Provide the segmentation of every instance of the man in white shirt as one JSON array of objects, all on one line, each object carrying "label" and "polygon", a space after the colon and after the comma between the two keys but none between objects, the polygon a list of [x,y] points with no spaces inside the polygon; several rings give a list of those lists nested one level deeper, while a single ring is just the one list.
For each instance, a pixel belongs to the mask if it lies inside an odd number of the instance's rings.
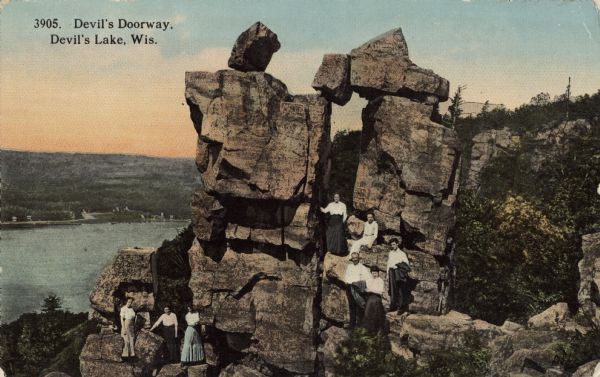
[{"label": "man in white shirt", "polygon": [[122,352],[122,360],[126,361],[131,358],[135,357],[134,344],[135,346],[135,322],[136,314],[132,307],[133,303],[133,298],[129,297],[126,303],[120,310],[121,334],[124,340],[124,346]]},{"label": "man in white shirt", "polygon": [[325,208],[321,207],[320,210],[323,213],[328,213],[330,216],[326,232],[327,246],[327,251],[337,255],[346,255],[347,251],[347,242],[344,228],[344,224],[347,219],[347,214],[346,205],[340,201],[340,194],[334,194],[334,201],[328,204]]},{"label": "man in white shirt", "polygon": [[400,247],[400,239],[394,238],[390,240],[391,250],[388,257],[387,266],[389,285],[389,293],[391,301],[390,308],[391,311],[400,310],[406,306],[408,302],[407,298],[406,285],[410,268],[410,263],[406,254]]},{"label": "man in white shirt", "polygon": [[364,228],[362,236],[360,239],[356,240],[352,243],[351,252],[358,252],[361,250],[361,246],[366,246],[370,249],[378,236],[378,223],[374,219],[374,215],[370,212],[367,216],[367,222],[364,223]]},{"label": "man in white shirt", "polygon": [[154,324],[149,331],[153,331],[157,327],[162,324],[163,336],[167,345],[169,362],[177,362],[178,360],[177,330],[178,324],[176,313],[172,313],[169,306],[165,306],[164,312]]},{"label": "man in white shirt", "polygon": [[343,281],[347,284],[347,295],[349,304],[350,316],[350,327],[352,328],[361,323],[363,318],[366,301],[365,300],[365,293],[367,281],[371,279],[371,274],[368,268],[361,263],[358,253],[351,253],[351,263],[347,266]]}]

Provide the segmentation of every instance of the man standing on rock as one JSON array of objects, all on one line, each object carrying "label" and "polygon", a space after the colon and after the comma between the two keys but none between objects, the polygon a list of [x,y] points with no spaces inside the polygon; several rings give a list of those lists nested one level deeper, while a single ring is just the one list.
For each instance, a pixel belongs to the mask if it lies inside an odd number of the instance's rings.
[{"label": "man standing on rock", "polygon": [[390,311],[396,310],[400,311],[408,302],[407,298],[406,285],[408,278],[408,273],[410,270],[410,263],[406,254],[400,247],[400,241],[396,238],[390,239],[391,250],[389,253],[387,265],[389,285],[390,305]]},{"label": "man standing on rock", "polygon": [[149,331],[153,331],[157,327],[162,324],[163,335],[168,351],[168,362],[178,362],[178,352],[177,335],[177,331],[178,323],[176,314],[172,312],[169,306],[165,306],[164,312],[154,324]]},{"label": "man standing on rock", "polygon": [[376,221],[374,221],[374,215],[370,212],[367,216],[367,221],[364,225],[364,228],[362,237],[352,243],[351,252],[359,252],[363,245],[369,248],[371,248],[374,242],[378,236],[378,225]]},{"label": "man standing on rock", "polygon": [[340,195],[336,193],[334,196],[334,201],[330,203],[324,208],[320,208],[321,212],[331,214],[326,232],[327,246],[327,251],[337,255],[346,255],[347,251],[347,242],[344,229],[344,224],[347,218],[347,214],[346,205],[340,201]]},{"label": "man standing on rock", "polygon": [[343,281],[347,284],[347,295],[349,304],[350,316],[350,327],[353,328],[358,324],[362,323],[363,319],[366,301],[365,300],[365,294],[367,282],[371,277],[371,273],[369,269],[360,262],[360,258],[358,253],[355,252],[351,254],[351,263],[347,266]]},{"label": "man standing on rock", "polygon": [[131,358],[135,357],[134,344],[135,346],[135,322],[136,314],[132,307],[133,303],[133,298],[129,297],[125,305],[121,308],[120,312],[121,328],[121,334],[124,340],[124,345],[122,353],[122,360],[125,361],[129,360]]}]

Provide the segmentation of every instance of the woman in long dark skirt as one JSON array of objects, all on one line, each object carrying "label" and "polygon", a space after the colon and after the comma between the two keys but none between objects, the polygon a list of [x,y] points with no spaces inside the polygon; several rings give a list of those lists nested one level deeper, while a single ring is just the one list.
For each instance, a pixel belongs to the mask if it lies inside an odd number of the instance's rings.
[{"label": "woman in long dark skirt", "polygon": [[384,308],[382,302],[382,295],[384,291],[384,281],[379,276],[379,272],[377,267],[373,266],[371,269],[372,278],[367,281],[367,287],[366,289],[368,296],[365,309],[362,326],[369,332],[376,335],[379,332],[384,332],[385,326],[385,320],[386,320]]},{"label": "woman in long dark skirt", "polygon": [[330,203],[324,208],[320,208],[321,212],[330,214],[328,225],[326,232],[327,246],[327,251],[337,255],[346,255],[348,251],[347,242],[345,234],[344,226],[347,216],[346,205],[340,201],[340,197],[339,194],[334,194],[334,201]]}]

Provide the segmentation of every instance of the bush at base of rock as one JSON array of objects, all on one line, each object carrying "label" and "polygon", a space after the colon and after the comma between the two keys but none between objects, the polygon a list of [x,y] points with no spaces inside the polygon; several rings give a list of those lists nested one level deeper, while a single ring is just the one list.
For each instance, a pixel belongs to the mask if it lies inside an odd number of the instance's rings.
[{"label": "bush at base of rock", "polygon": [[390,344],[386,337],[380,335],[371,337],[364,329],[357,329],[339,346],[335,361],[335,377],[378,377],[382,376],[391,377],[465,377],[484,376],[489,372],[490,350],[484,347],[479,335],[474,332],[466,332],[462,346],[441,349],[432,353],[418,364],[415,360],[408,360],[391,352]]}]

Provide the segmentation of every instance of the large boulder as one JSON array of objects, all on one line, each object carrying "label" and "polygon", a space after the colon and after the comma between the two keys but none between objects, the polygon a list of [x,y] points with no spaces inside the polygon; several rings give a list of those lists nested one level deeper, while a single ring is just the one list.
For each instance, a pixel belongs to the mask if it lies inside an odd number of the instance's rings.
[{"label": "large boulder", "polygon": [[363,126],[359,164],[354,191],[354,207],[362,212],[373,211],[383,234],[402,234],[408,247],[414,247],[433,255],[443,255],[446,249],[446,237],[454,223],[454,201],[457,188],[456,175],[459,162],[459,149],[458,140],[453,130],[431,121],[433,106],[411,101],[405,97],[383,96],[369,102],[363,113]]},{"label": "large boulder", "polygon": [[381,95],[398,95],[423,100],[429,96],[433,96],[442,101],[448,100],[449,82],[432,71],[418,67],[409,59],[408,48],[401,29],[397,28],[383,34],[352,50],[350,54],[351,58],[351,70],[350,79],[353,90],[363,97],[371,99]]},{"label": "large boulder", "polygon": [[240,35],[236,41],[232,50],[228,63],[229,67],[243,72],[254,71],[264,71],[268,65],[271,59],[273,54],[279,50],[280,44],[276,34],[260,22],[256,22]]},{"label": "large boulder", "polygon": [[589,234],[582,237],[582,243],[583,257],[578,264],[580,275],[580,285],[578,293],[578,299],[580,306],[580,310],[582,313],[595,321],[597,325],[600,325],[600,237],[600,233]]},{"label": "large boulder", "polygon": [[112,262],[102,272],[97,279],[95,286],[89,297],[92,308],[102,316],[112,321],[117,317],[120,306],[124,305],[126,298],[134,298],[133,309],[137,312],[149,312],[154,310],[154,294],[153,259],[156,250],[152,248],[131,247],[120,250]]},{"label": "large boulder", "polygon": [[142,330],[136,334],[135,344],[134,346],[136,357],[135,362],[122,362],[121,357],[124,341],[120,335],[115,333],[109,334],[95,334],[89,335],[79,356],[80,362],[80,369],[82,377],[102,377],[106,376],[106,371],[110,370],[111,376],[120,377],[146,377],[151,375],[153,370],[162,362],[163,347],[164,343],[161,337],[145,330]]},{"label": "large boulder", "polygon": [[571,315],[567,303],[559,303],[550,307],[544,311],[535,315],[528,320],[528,327],[534,329],[540,329],[555,330],[564,329],[569,319],[571,319]]},{"label": "large boulder", "polygon": [[352,95],[352,90],[350,84],[350,57],[345,54],[324,54],[322,63],[315,76],[312,86],[314,89],[320,91],[321,95],[330,101],[342,106],[346,104],[350,99]]}]

